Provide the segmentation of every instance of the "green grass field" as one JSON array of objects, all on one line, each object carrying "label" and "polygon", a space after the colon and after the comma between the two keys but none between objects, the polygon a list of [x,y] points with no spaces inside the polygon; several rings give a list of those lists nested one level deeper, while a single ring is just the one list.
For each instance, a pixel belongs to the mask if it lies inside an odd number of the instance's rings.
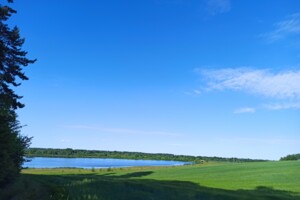
[{"label": "green grass field", "polygon": [[154,167],[111,169],[97,169],[93,170],[73,169],[26,169],[22,171],[22,175],[16,183],[0,191],[1,193],[0,199],[75,199],[93,199],[97,200],[116,199],[140,199],[144,200],[157,199],[250,199],[258,199],[300,199],[300,161],[285,161],[283,162],[238,163],[210,163],[199,165],[195,165],[171,167]]}]

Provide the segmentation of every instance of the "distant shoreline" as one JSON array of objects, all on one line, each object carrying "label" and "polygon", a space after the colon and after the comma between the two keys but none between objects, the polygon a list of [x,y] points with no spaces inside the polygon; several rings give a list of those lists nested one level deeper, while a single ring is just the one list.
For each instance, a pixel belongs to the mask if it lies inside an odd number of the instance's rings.
[{"label": "distant shoreline", "polygon": [[136,152],[114,151],[92,150],[73,149],[69,148],[64,149],[52,148],[30,148],[25,150],[25,156],[30,157],[52,157],[59,158],[57,157],[66,158],[112,158],[121,159],[144,160],[155,160],[178,161],[200,163],[211,161],[234,162],[258,162],[269,161],[267,160],[260,159],[236,158],[211,157],[203,156],[197,156],[179,155],[160,153],[148,153]]}]

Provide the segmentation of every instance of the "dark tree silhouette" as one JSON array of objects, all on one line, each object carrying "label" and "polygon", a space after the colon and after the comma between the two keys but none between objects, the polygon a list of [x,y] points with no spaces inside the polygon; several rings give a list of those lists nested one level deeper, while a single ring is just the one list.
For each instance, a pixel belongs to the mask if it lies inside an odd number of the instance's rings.
[{"label": "dark tree silhouette", "polygon": [[[19,30],[17,27],[10,28],[7,21],[16,11],[7,5],[0,4],[0,186],[2,186],[16,178],[20,171],[22,164],[24,161],[24,150],[29,146],[31,138],[20,135],[20,129],[21,127],[17,118],[16,110],[25,106],[19,101],[22,97],[15,93],[14,88],[20,85],[19,81],[28,80],[23,71],[23,67],[24,67],[35,62],[35,60],[26,59],[27,52],[22,50],[22,46],[24,42],[24,39],[20,37]],[[8,0],[7,3],[12,3],[14,0]]]}]

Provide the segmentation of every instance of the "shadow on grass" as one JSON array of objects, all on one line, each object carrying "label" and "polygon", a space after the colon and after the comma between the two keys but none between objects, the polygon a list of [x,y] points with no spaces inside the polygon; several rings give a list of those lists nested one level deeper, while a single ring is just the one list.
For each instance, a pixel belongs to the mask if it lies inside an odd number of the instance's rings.
[{"label": "shadow on grass", "polygon": [[140,172],[136,172],[130,173],[123,175],[117,177],[121,178],[135,178],[149,175],[153,173],[152,171],[142,171]]},{"label": "shadow on grass", "polygon": [[87,199],[94,200],[128,200],[155,200],[159,199],[166,200],[174,200],[178,199],[193,200],[210,200],[217,199],[226,200],[243,199],[247,200],[266,199],[273,200],[300,199],[299,194],[294,194],[290,192],[286,191],[277,190],[267,187],[260,186],[252,190],[228,190],[205,187],[188,181],[173,181],[163,180],[143,179],[137,178],[149,175],[153,171],[145,171],[130,173],[120,176],[116,176],[112,173],[99,175],[95,173],[91,174],[61,175],[39,175],[23,174],[22,177],[24,184],[20,186],[25,191],[14,191],[5,195],[0,199],[40,199],[38,200],[46,199],[63,200],[67,199],[72,200],[83,200]]}]

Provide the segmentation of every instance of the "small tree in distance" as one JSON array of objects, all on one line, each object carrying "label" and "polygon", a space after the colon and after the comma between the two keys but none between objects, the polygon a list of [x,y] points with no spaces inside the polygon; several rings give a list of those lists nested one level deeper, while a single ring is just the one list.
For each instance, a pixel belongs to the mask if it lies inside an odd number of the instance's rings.
[{"label": "small tree in distance", "polygon": [[[22,46],[25,40],[20,37],[19,30],[17,27],[10,28],[7,23],[7,20],[17,11],[6,5],[2,5],[0,2],[0,187],[15,179],[20,172],[22,164],[24,161],[24,150],[29,146],[31,138],[20,135],[20,129],[21,127],[17,118],[16,110],[25,106],[19,101],[22,97],[16,94],[13,89],[13,88],[21,85],[17,80],[28,80],[23,71],[23,67],[24,67],[35,62],[37,60],[31,60],[26,58],[27,52],[22,50]],[[12,3],[14,0],[7,0],[8,3]]]}]

